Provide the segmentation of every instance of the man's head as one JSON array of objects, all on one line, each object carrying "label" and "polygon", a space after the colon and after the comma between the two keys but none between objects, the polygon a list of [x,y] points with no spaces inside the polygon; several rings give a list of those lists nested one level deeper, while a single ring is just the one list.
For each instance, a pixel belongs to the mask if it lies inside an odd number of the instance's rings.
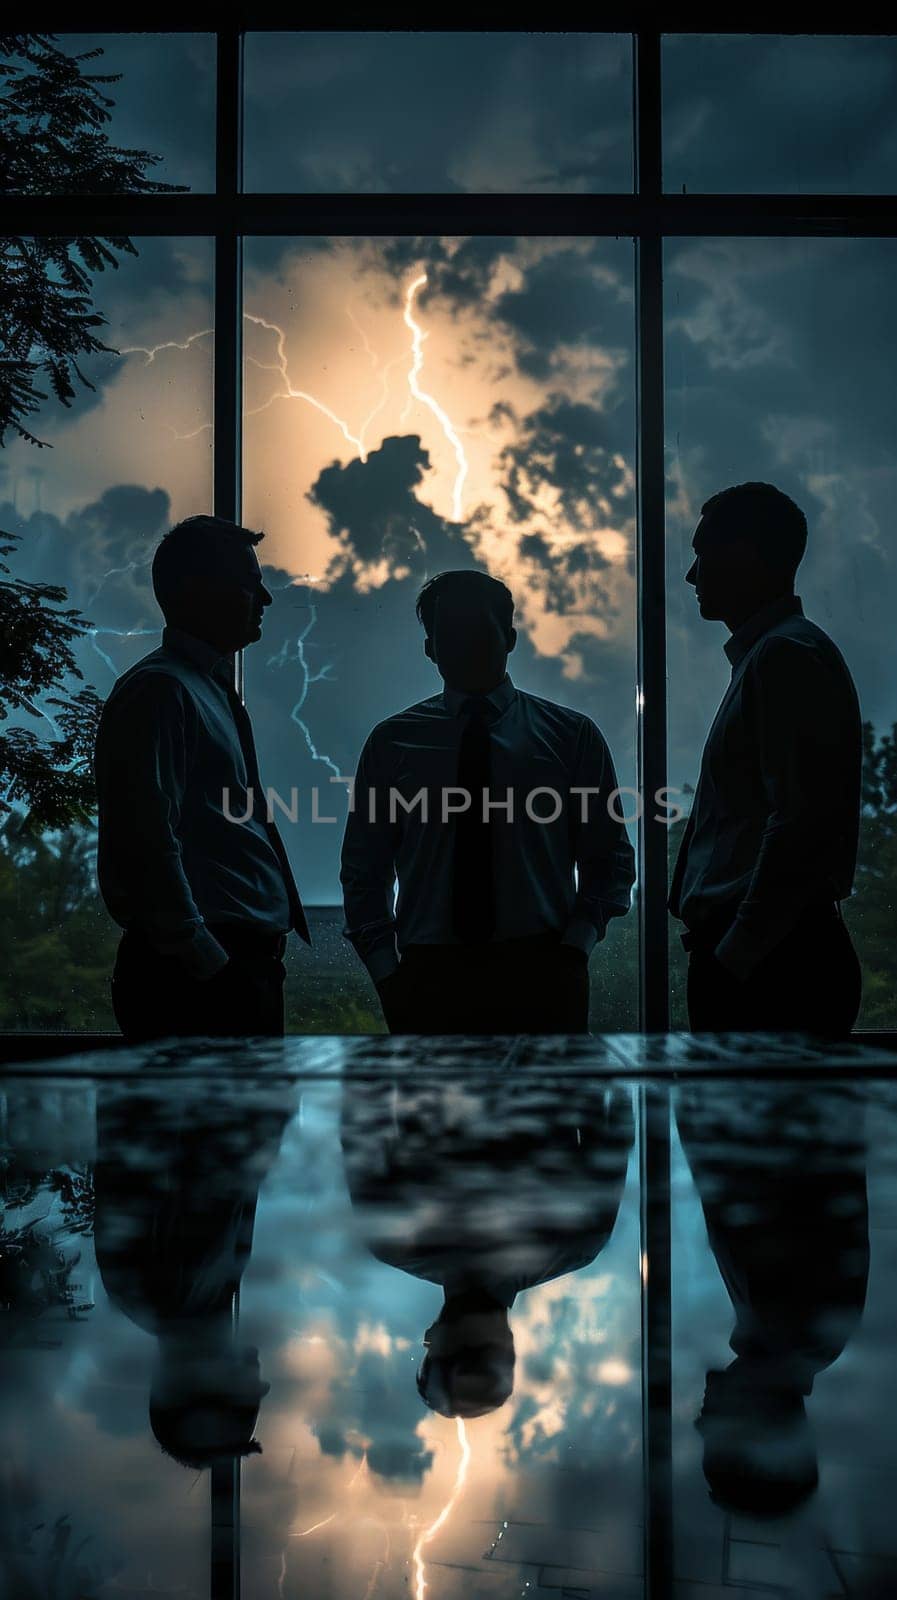
[{"label": "man's head", "polygon": [[427,1353],[417,1375],[417,1386],[421,1397],[432,1410],[449,1417],[471,1418],[487,1414],[504,1404],[513,1391],[515,1351],[506,1308],[497,1304],[489,1295],[469,1292],[455,1297],[448,1297],[438,1320],[428,1329],[424,1339]]},{"label": "man's head", "polygon": [[149,1411],[151,1429],[162,1451],[185,1466],[200,1469],[219,1461],[261,1452],[261,1446],[253,1439],[261,1400],[271,1387],[260,1379],[258,1353],[254,1346],[228,1353],[220,1350],[186,1349],[179,1341],[162,1339],[152,1384]]},{"label": "man's head", "polygon": [[722,620],[734,629],[770,601],[793,592],[795,574],[807,544],[806,517],[792,499],[770,484],[750,482],[722,490],[705,503],[693,540],[695,558],[685,580],[695,587],[702,617],[708,620]]},{"label": "man's head", "polygon": [[476,569],[442,572],[424,585],[418,597],[416,611],[426,633],[424,652],[436,666],[448,686],[469,693],[484,693],[495,687],[504,677],[508,653],[515,647],[517,635],[513,625],[514,601],[505,584]]},{"label": "man's head", "polygon": [[228,655],[260,639],[263,610],[273,599],[264,584],[255,548],[263,536],[219,517],[199,515],[178,523],[161,541],[153,558],[152,573],[154,592],[168,624],[179,627]]}]

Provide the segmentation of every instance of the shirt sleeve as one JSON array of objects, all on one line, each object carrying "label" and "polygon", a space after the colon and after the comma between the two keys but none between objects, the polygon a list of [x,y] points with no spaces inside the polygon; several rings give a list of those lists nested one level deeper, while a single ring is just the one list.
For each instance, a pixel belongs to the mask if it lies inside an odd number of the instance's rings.
[{"label": "shirt sleeve", "polygon": [[770,954],[795,925],[803,909],[813,900],[835,899],[830,842],[843,824],[831,776],[843,761],[843,733],[832,710],[830,669],[816,650],[802,641],[775,635],[759,649],[746,686],[746,709],[754,729],[768,810],[753,875],[734,922],[716,949],[717,960],[736,977],[745,980],[761,960]]},{"label": "shirt sleeve", "polygon": [[561,940],[589,953],[597,941],[603,938],[610,918],[628,912],[635,878],[635,856],[623,821],[618,820],[626,808],[620,796],[611,799],[618,785],[611,753],[601,733],[592,721],[585,717],[580,733],[571,791],[570,804],[571,835],[578,876],[578,890],[572,914]]},{"label": "shirt sleeve", "polygon": [[101,891],[114,914],[140,925],[159,952],[174,955],[196,978],[208,977],[227,963],[227,953],[209,931],[196,904],[183,865],[181,847],[177,832],[187,780],[188,754],[187,722],[182,687],[171,675],[148,673],[125,688],[104,710],[96,745],[95,772],[98,795],[99,835],[98,873]]},{"label": "shirt sleeve", "polygon": [[343,891],[345,917],[344,936],[350,941],[376,984],[398,967],[394,909],[398,823],[390,820],[388,765],[376,728],[364,744],[356,773],[353,794],[342,845],[340,880]]}]

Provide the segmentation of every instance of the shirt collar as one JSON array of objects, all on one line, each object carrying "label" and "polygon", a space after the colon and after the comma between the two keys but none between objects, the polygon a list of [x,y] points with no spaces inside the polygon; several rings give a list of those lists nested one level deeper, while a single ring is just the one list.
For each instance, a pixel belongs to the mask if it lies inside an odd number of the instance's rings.
[{"label": "shirt collar", "polygon": [[234,654],[221,654],[214,646],[182,629],[168,624],[162,631],[162,647],[187,660],[207,674],[230,686],[234,685]]},{"label": "shirt collar", "polygon": [[459,715],[461,707],[469,698],[481,698],[492,707],[497,715],[501,715],[516,696],[517,691],[507,672],[501,682],[485,695],[477,696],[445,686],[442,697],[445,709],[453,715]]},{"label": "shirt collar", "polygon": [[802,601],[795,594],[780,597],[753,614],[730,638],[723,646],[725,653],[733,667],[738,665],[751,648],[761,637],[782,620],[793,615],[803,615]]}]

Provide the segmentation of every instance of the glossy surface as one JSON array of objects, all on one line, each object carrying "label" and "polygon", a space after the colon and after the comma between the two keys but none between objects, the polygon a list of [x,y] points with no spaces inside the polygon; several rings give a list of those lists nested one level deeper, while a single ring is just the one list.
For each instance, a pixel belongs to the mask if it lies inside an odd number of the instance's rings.
[{"label": "glossy surface", "polygon": [[896,1058],[773,1040],[615,1037],[565,1040],[316,1039],[117,1051],[3,1069],[0,1091],[3,1220],[0,1247],[0,1534],[3,1596],[232,1595],[238,1568],[242,1595],[360,1597],[738,1595],[882,1595],[897,1541],[890,1528],[895,1472],[891,1362]]}]

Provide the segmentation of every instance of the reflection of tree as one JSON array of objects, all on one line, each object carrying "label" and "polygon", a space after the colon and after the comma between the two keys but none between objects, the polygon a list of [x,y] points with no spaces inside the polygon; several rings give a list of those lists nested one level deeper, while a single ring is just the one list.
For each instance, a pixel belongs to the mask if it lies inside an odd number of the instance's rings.
[{"label": "reflection of tree", "polygon": [[90,1537],[77,1538],[66,1513],[51,1521],[41,1505],[39,1493],[31,1481],[7,1468],[0,1476],[0,1547],[3,1553],[4,1592],[18,1600],[45,1600],[49,1595],[55,1600],[95,1600],[106,1587],[110,1574],[100,1575],[85,1553]]},{"label": "reflection of tree", "polygon": [[41,1230],[38,1220],[21,1227],[0,1231],[0,1314],[2,1318],[2,1342],[9,1344],[33,1342],[35,1321],[48,1312],[61,1309],[69,1320],[77,1320],[91,1307],[78,1299],[79,1284],[71,1279],[80,1258],[80,1252],[68,1257],[57,1240],[64,1229]]}]

